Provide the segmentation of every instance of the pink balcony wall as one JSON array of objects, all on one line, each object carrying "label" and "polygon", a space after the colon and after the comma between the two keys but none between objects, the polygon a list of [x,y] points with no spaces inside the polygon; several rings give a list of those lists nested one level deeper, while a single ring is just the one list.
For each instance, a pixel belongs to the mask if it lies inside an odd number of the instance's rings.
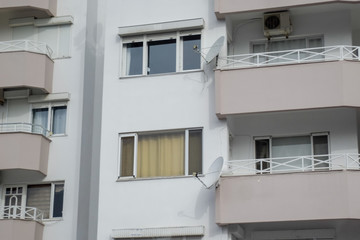
[{"label": "pink balcony wall", "polygon": [[360,0],[255,0],[257,1],[251,0],[241,0],[243,1],[235,0],[215,0],[215,12],[216,16],[220,19],[224,18],[226,14],[242,13],[245,12],[261,11],[265,12],[270,11],[274,11],[281,10],[293,7],[297,7],[302,6],[323,4],[338,3],[360,3]]},{"label": "pink balcony wall", "polygon": [[360,171],[332,171],[328,172],[316,172],[302,173],[280,174],[270,174],[246,176],[232,176],[220,177],[219,186],[216,190],[216,222],[222,225],[231,224],[290,221],[313,220],[348,219],[360,219],[360,191],[358,185],[360,178]]},{"label": "pink balcony wall", "polygon": [[266,112],[336,107],[360,107],[360,95],[357,90],[360,89],[360,63],[356,61],[337,61],[333,62],[328,62],[301,64],[285,65],[267,67],[220,70],[215,70],[215,84],[216,112],[219,118],[223,118],[228,115],[235,114]]},{"label": "pink balcony wall", "polygon": [[4,52],[0,53],[0,88],[19,88],[23,87],[28,88],[35,88],[40,90],[45,93],[52,93],[53,71],[54,63],[47,55],[43,54],[29,52],[23,51],[16,51],[14,52]]}]

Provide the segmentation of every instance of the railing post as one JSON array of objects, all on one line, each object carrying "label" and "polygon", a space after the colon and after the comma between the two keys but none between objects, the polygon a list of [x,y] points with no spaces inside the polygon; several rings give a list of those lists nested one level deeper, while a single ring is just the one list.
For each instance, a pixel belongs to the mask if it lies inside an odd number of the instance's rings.
[{"label": "railing post", "polygon": [[301,62],[300,59],[300,51],[298,49],[297,54],[297,59],[298,61],[296,62],[300,63]]},{"label": "railing post", "polygon": [[340,60],[344,60],[344,50],[343,52],[344,48],[343,50],[344,46],[340,46]]}]

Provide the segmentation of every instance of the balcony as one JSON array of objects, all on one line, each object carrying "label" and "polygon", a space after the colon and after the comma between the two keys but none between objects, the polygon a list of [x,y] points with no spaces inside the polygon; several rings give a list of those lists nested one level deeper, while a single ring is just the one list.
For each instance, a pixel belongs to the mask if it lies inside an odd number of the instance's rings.
[{"label": "balcony", "polygon": [[51,17],[56,15],[57,5],[57,0],[2,0],[0,3],[0,11],[5,12],[11,12],[14,16],[15,17],[25,17],[29,16],[38,18]]},{"label": "balcony", "polygon": [[11,170],[27,170],[39,173],[43,175],[47,174],[49,147],[51,141],[47,138],[48,134],[41,126],[24,123],[9,123],[5,124],[0,124],[0,150],[1,154],[0,171]]},{"label": "balcony", "polygon": [[44,227],[42,223],[42,212],[35,208],[31,207],[27,207],[23,208],[18,206],[9,206],[0,208],[0,230],[2,239],[13,240],[20,240],[24,239],[35,240],[42,240],[43,230]]},{"label": "balcony", "polygon": [[223,59],[219,59],[219,65],[215,73],[216,95],[216,112],[219,118],[223,118],[227,115],[234,114],[309,109],[346,106],[353,107],[360,107],[360,96],[357,91],[360,87],[360,82],[357,77],[360,73],[360,64],[359,47],[349,46],[334,46],[332,47],[310,48],[293,50],[229,56]]},{"label": "balcony", "polygon": [[241,13],[259,11],[274,11],[286,9],[296,7],[325,4],[338,3],[360,3],[360,0],[300,0],[294,1],[278,0],[274,0],[270,1],[266,0],[260,0],[256,1],[250,0],[241,1],[235,0],[215,0],[215,13],[218,18],[222,19],[228,14]]},{"label": "balcony", "polygon": [[15,88],[28,88],[33,89],[42,93],[52,93],[53,69],[54,63],[51,58],[52,50],[44,43],[27,40],[14,40],[16,41],[0,42],[0,88],[12,89]]},{"label": "balcony", "polygon": [[360,219],[360,207],[358,203],[360,199],[360,192],[358,185],[360,175],[359,154],[340,154],[338,155],[326,155],[285,158],[243,160],[229,161],[219,181],[219,186],[216,190],[216,222],[221,225],[229,224],[312,220],[347,219]]}]

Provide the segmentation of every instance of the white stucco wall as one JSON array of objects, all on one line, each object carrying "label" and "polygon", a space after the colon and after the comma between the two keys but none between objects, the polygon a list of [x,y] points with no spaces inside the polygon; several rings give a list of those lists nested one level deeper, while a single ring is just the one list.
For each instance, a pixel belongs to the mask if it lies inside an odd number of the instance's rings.
[{"label": "white stucco wall", "polygon": [[106,9],[107,16],[106,23],[100,25],[104,27],[105,51],[101,154],[100,167],[100,191],[99,198],[98,239],[109,239],[113,229],[190,226],[205,226],[205,239],[226,239],[227,235],[222,229],[215,224],[215,196],[214,187],[208,190],[203,187],[200,182],[191,176],[186,177],[148,180],[137,180],[116,182],[118,169],[118,133],[152,131],[168,129],[203,127],[203,168],[205,173],[213,161],[219,156],[227,156],[228,149],[226,124],[215,117],[214,96],[213,62],[209,65],[204,64],[204,70],[190,73],[176,73],[152,76],[124,78],[118,79],[119,74],[121,42],[117,32],[118,27],[200,18],[204,18],[205,24],[202,34],[202,48],[210,47],[220,35],[225,33],[224,23],[217,21],[213,12],[213,1],[195,1],[187,0],[175,1],[157,0],[153,1],[141,0],[135,4],[131,0],[108,1]]}]

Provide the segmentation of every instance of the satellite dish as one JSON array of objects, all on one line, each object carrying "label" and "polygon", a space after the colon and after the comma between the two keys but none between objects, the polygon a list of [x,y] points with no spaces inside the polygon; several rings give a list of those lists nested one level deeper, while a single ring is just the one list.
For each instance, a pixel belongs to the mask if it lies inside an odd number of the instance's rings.
[{"label": "satellite dish", "polygon": [[208,63],[209,63],[219,54],[221,49],[224,44],[224,36],[222,36],[218,38],[210,48],[208,52],[205,57],[205,61]]},{"label": "satellite dish", "polygon": [[200,179],[197,173],[195,176],[207,189],[208,189],[213,186],[217,182],[219,178],[223,167],[223,163],[224,163],[223,157],[218,157],[211,165],[208,170],[208,172]]}]

